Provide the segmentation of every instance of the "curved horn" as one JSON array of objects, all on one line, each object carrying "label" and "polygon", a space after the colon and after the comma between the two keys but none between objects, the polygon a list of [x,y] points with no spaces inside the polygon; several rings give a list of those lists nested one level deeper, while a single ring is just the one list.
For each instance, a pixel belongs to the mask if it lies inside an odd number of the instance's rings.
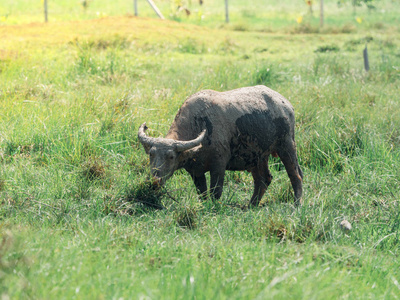
[{"label": "curved horn", "polygon": [[145,132],[148,128],[146,125],[146,123],[143,123],[140,127],[138,132],[138,136],[139,140],[142,144],[146,146],[150,146],[154,144],[156,140],[156,138],[154,138],[147,136]]},{"label": "curved horn", "polygon": [[177,141],[176,144],[176,148],[178,152],[180,152],[199,146],[205,137],[206,131],[206,129],[204,129],[197,138],[189,141]]}]

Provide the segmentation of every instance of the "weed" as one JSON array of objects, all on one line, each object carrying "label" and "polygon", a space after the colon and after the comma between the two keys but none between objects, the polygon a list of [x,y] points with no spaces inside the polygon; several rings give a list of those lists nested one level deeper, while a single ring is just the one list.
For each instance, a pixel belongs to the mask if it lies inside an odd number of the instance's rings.
[{"label": "weed", "polygon": [[275,197],[276,202],[281,203],[293,203],[293,197],[292,188],[289,181],[286,177],[286,171],[281,171],[285,173],[284,181],[274,183],[280,186],[277,187],[277,191],[275,193]]},{"label": "weed", "polygon": [[116,80],[122,81],[127,79],[130,76],[136,77],[138,73],[133,72],[127,76],[125,66],[120,60],[120,58],[115,51],[109,51],[104,55],[98,57],[95,52],[91,47],[84,47],[78,46],[78,50],[77,57],[74,67],[70,72],[70,77],[76,77],[76,74],[81,77],[85,77],[89,76],[90,79],[97,81],[102,84],[112,84]]},{"label": "weed", "polygon": [[308,23],[303,23],[291,29],[290,30],[289,32],[293,34],[307,34],[318,33],[320,29],[319,28],[319,27],[312,25]]},{"label": "weed", "polygon": [[82,50],[88,50],[92,49],[97,50],[118,49],[123,49],[128,48],[131,44],[127,37],[118,34],[102,37],[95,39],[81,40],[77,38],[69,42],[70,45],[73,45]]},{"label": "weed", "polygon": [[196,229],[197,227],[198,211],[198,207],[194,206],[182,205],[180,205],[174,210],[173,215],[175,220],[178,225],[178,226],[189,229]]},{"label": "weed", "polygon": [[115,126],[115,120],[113,114],[112,114],[108,116],[103,120],[102,119],[101,124],[99,132],[99,136],[103,136],[110,133]]},{"label": "weed", "polygon": [[347,50],[351,51],[355,51],[357,47],[357,46],[361,45],[363,46],[366,44],[370,43],[374,40],[373,37],[372,37],[368,35],[363,38],[353,39],[351,39],[345,42],[344,46]]},{"label": "weed", "polygon": [[276,72],[275,71],[275,67],[272,65],[267,66],[261,66],[261,67],[256,69],[256,70],[253,74],[253,80],[254,84],[260,84],[268,86],[270,86],[277,82],[281,82],[281,75]]},{"label": "weed", "polygon": [[237,23],[233,25],[232,29],[235,31],[249,31],[249,30],[248,26],[244,23]]},{"label": "weed", "polygon": [[218,51],[222,53],[231,54],[235,53],[238,47],[237,43],[235,43],[235,41],[229,37],[225,37],[220,44],[218,48]]},{"label": "weed", "polygon": [[310,238],[314,231],[314,227],[312,222],[309,219],[305,224],[301,224],[297,225],[292,237],[292,239],[298,243],[302,243],[306,242],[306,240]]},{"label": "weed", "polygon": [[104,178],[106,174],[106,168],[104,164],[105,163],[101,161],[101,159],[94,157],[90,157],[89,159],[81,164],[81,173],[83,177],[87,180],[91,181]]},{"label": "weed", "polygon": [[323,45],[325,46],[320,46],[314,51],[317,53],[335,52],[337,52],[341,49],[336,45]]},{"label": "weed", "polygon": [[[4,155],[10,157],[15,157],[18,155],[25,156],[29,156],[33,153],[43,152],[44,148],[44,145],[39,143],[31,143],[21,142],[10,140],[6,140],[5,143],[4,151]],[[33,138],[32,141],[36,141],[36,138]]]},{"label": "weed", "polygon": [[178,51],[182,53],[197,54],[205,53],[206,51],[204,44],[198,44],[200,43],[196,40],[191,38],[188,38],[182,42],[178,45]]},{"label": "weed", "polygon": [[280,242],[286,240],[288,232],[287,224],[276,215],[271,215],[265,223],[261,224],[260,229],[260,231],[264,234],[265,238],[274,240],[278,242]]},{"label": "weed", "polygon": [[164,209],[162,201],[164,195],[164,191],[156,185],[150,180],[147,180],[140,182],[135,186],[127,188],[125,192],[124,199],[130,203],[137,204],[141,207],[141,206],[149,208],[158,209]]},{"label": "weed", "polygon": [[352,24],[351,23],[347,23],[343,25],[340,31],[342,33],[348,34],[352,33],[356,31],[356,27]]}]

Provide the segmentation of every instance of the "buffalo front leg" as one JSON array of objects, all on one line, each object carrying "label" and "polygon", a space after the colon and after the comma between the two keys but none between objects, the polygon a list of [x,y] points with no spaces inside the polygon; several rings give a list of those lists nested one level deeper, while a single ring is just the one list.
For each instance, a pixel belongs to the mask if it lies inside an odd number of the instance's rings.
[{"label": "buffalo front leg", "polygon": [[284,165],[291,182],[294,191],[295,201],[295,205],[297,206],[302,203],[302,194],[303,190],[302,186],[303,178],[303,174],[301,169],[299,165],[296,150],[295,141],[291,140],[286,143],[278,153],[279,156]]},{"label": "buffalo front leg", "polygon": [[258,205],[266,190],[270,184],[272,180],[272,176],[269,170],[268,165],[268,157],[265,161],[263,160],[258,163],[256,167],[251,170],[252,175],[254,180],[254,191],[250,201],[250,205],[254,206],[258,206]]},{"label": "buffalo front leg", "polygon": [[221,197],[223,189],[224,178],[225,174],[225,168],[214,166],[216,167],[211,170],[210,171],[210,190],[212,194],[214,199],[218,199]]},{"label": "buffalo front leg", "polygon": [[196,187],[198,193],[203,200],[206,198],[207,192],[207,184],[205,174],[197,175],[195,175],[191,174],[193,180]]}]

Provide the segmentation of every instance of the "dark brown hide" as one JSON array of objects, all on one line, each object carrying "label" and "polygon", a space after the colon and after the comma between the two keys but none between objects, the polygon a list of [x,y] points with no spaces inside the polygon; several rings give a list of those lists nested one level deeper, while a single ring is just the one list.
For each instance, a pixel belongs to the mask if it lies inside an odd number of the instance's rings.
[{"label": "dark brown hide", "polygon": [[192,177],[199,193],[204,195],[208,190],[204,173],[210,172],[211,181],[210,188],[215,198],[221,198],[225,170],[247,170],[252,173],[254,180],[254,192],[250,203],[257,206],[272,179],[268,166],[268,158],[270,154],[279,156],[284,164],[294,190],[296,203],[299,204],[302,196],[302,172],[298,164],[294,134],[295,122],[293,106],[282,95],[264,86],[254,86],[223,92],[208,90],[201,91],[189,97],[183,104],[175,118],[165,139],[179,141],[190,141],[195,139],[206,129],[206,134],[199,147],[184,152],[177,155],[176,168],[185,168]]}]

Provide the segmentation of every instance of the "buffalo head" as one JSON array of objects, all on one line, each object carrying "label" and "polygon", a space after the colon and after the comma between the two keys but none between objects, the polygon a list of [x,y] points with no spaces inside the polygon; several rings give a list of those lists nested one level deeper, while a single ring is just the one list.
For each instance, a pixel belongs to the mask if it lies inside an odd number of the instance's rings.
[{"label": "buffalo head", "polygon": [[167,179],[171,177],[176,170],[182,167],[182,162],[186,159],[191,156],[201,148],[201,144],[206,134],[206,130],[203,130],[197,138],[189,141],[181,141],[165,138],[155,138],[147,136],[145,132],[148,129],[145,122],[140,127],[138,133],[139,140],[144,147],[147,154],[149,154],[150,160],[151,175],[157,185],[161,186],[165,183]]}]

